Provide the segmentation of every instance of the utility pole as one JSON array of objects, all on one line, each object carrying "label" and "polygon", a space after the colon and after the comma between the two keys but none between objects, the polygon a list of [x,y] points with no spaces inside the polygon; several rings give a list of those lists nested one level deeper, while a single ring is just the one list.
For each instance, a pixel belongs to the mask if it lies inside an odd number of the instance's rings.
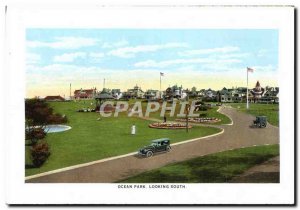
[{"label": "utility pole", "polygon": [[246,109],[249,109],[248,94],[248,68],[247,70],[247,93],[246,100],[247,102]]},{"label": "utility pole", "polygon": [[254,69],[247,67],[247,94],[246,98],[247,102],[246,109],[249,109],[248,95],[248,74],[249,72],[253,73]]},{"label": "utility pole", "polygon": [[161,77],[165,75],[164,74],[163,72],[160,72],[160,100],[162,98],[161,85]]},{"label": "utility pole", "polygon": [[70,92],[69,95],[70,93],[69,98],[71,101],[71,82],[70,84]]}]

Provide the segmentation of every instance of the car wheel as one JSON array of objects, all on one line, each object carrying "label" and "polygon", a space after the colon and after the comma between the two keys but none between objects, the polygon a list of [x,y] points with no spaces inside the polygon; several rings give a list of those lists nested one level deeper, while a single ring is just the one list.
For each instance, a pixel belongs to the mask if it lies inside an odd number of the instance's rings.
[{"label": "car wheel", "polygon": [[149,157],[153,156],[153,152],[152,151],[148,151],[146,154],[147,157]]},{"label": "car wheel", "polygon": [[261,127],[266,127],[266,123],[263,122],[261,125]]},{"label": "car wheel", "polygon": [[167,152],[170,152],[171,148],[169,145],[166,149]]}]

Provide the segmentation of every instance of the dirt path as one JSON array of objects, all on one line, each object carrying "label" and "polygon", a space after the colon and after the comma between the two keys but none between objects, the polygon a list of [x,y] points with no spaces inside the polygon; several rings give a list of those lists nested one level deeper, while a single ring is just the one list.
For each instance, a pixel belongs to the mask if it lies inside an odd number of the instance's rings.
[{"label": "dirt path", "polygon": [[256,145],[275,144],[279,144],[279,130],[277,127],[269,125],[265,129],[255,128],[251,128],[250,125],[254,119],[254,116],[239,112],[232,108],[223,106],[220,110],[220,112],[230,117],[233,121],[233,125],[220,125],[216,126],[224,129],[224,133],[220,135],[174,146],[171,152],[159,154],[149,158],[140,158],[133,155],[121,158],[83,167],[26,180],[29,183],[109,183],[124,179],[142,172],[161,167],[171,163],[177,162],[196,157],[223,151],[239,148],[248,147]]}]

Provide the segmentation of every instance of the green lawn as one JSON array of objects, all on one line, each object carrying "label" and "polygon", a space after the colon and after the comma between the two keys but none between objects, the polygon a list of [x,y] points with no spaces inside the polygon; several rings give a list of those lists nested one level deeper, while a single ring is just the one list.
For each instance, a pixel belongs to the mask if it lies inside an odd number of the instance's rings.
[{"label": "green lawn", "polygon": [[246,104],[244,103],[232,103],[228,105],[230,105],[240,111],[245,112],[254,116],[263,115],[267,116],[267,119],[270,124],[277,126],[279,126],[279,105],[277,104],[255,104],[251,103],[250,102],[249,107],[248,111],[246,108]]},{"label": "green lawn", "polygon": [[[136,151],[141,147],[148,144],[153,139],[167,137],[171,139],[171,143],[213,134],[221,131],[217,128],[199,127],[193,127],[188,134],[185,130],[175,130],[153,129],[147,127],[150,122],[134,117],[128,118],[124,112],[119,118],[102,118],[98,121],[96,119],[101,116],[97,113],[80,113],[75,111],[81,108],[88,107],[93,108],[92,101],[81,101],[79,102],[51,102],[50,104],[56,113],[65,114],[69,120],[69,124],[73,129],[64,132],[56,133],[48,133],[46,140],[50,146],[51,154],[48,159],[41,168],[26,168],[26,176],[83,163]],[[133,122],[138,130],[136,135],[130,135],[130,129]],[[30,165],[31,161],[29,155],[29,145],[26,148],[26,164]]]},{"label": "green lawn", "polygon": [[122,181],[124,183],[226,183],[235,176],[240,174],[255,165],[262,163],[271,158],[279,155],[279,145],[270,145],[266,146],[260,146],[245,148],[222,152],[214,154],[196,158],[182,162],[171,164],[161,168],[146,172]]}]

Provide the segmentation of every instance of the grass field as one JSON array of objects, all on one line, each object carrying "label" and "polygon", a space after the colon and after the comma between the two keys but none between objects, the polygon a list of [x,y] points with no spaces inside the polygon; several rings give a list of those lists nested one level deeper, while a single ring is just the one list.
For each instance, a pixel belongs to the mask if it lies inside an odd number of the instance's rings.
[{"label": "grass field", "polygon": [[[50,104],[56,113],[65,114],[69,120],[69,124],[73,129],[64,132],[47,134],[46,140],[50,146],[51,154],[48,159],[41,168],[26,168],[26,176],[83,163],[118,155],[124,154],[136,151],[141,147],[148,144],[153,139],[166,137],[170,138],[172,143],[213,134],[221,131],[217,128],[201,127],[193,127],[187,134],[185,130],[172,130],[152,129],[148,128],[149,121],[144,120],[134,117],[129,118],[125,116],[126,112],[122,114],[117,118],[112,117],[108,118],[101,117],[101,120],[97,121],[100,116],[98,113],[87,113],[75,112],[81,108],[94,108],[94,104],[91,105],[92,101],[82,101],[78,102],[51,102]],[[137,135],[130,135],[130,129],[133,123],[137,126]],[[26,164],[30,165],[29,146],[26,146]]]},{"label": "grass field", "polygon": [[214,154],[196,158],[182,162],[168,165],[164,167],[147,172],[138,175],[122,181],[124,183],[225,183],[231,180],[233,177],[242,173],[253,166],[262,163],[271,158],[279,155],[279,145],[270,145],[266,146],[260,146],[245,148],[222,152]]},{"label": "grass field", "polygon": [[247,111],[246,106],[246,104],[244,103],[232,103],[228,105],[230,105],[240,111],[245,112],[252,115],[256,116],[261,115],[267,116],[267,119],[270,124],[277,126],[279,126],[279,105],[277,104],[254,104],[250,103],[249,105],[249,109]]}]

